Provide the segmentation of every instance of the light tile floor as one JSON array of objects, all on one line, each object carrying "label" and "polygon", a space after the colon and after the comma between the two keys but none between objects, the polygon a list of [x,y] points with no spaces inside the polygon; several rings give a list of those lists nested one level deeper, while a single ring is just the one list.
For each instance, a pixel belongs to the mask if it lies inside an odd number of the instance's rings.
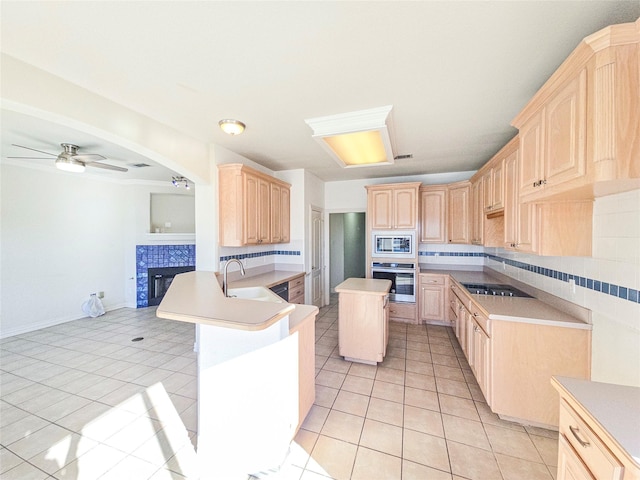
[{"label": "light tile floor", "polygon": [[[5,479],[167,479],[196,478],[195,443],[197,406],[193,325],[157,319],[154,309],[119,309],[96,319],[83,319],[0,341],[0,478]],[[278,473],[264,474],[264,478],[305,480],[338,479],[408,479],[549,480],[555,477],[558,433],[502,421],[490,412],[450,328],[392,323],[387,358],[376,367],[344,361],[337,353],[337,299],[332,297],[332,305],[322,308],[316,322],[316,401],[295,440],[286,463]],[[130,341],[141,336],[142,342]]]},{"label": "light tile floor", "polygon": [[[0,343],[0,476],[3,480],[52,479],[178,479],[187,477],[194,463],[197,406],[196,399],[196,356],[193,350],[195,325],[158,319],[154,309],[129,309],[123,308],[94,319],[87,318],[4,339]],[[145,337],[140,341],[131,341],[138,337]]]}]

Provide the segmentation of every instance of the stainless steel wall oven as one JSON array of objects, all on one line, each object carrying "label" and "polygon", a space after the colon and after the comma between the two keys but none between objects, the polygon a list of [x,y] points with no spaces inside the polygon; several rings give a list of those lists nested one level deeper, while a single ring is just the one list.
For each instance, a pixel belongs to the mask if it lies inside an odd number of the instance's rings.
[{"label": "stainless steel wall oven", "polygon": [[377,279],[390,279],[392,283],[389,297],[391,302],[408,302],[415,303],[416,299],[416,268],[414,263],[400,263],[372,262],[372,278]]}]

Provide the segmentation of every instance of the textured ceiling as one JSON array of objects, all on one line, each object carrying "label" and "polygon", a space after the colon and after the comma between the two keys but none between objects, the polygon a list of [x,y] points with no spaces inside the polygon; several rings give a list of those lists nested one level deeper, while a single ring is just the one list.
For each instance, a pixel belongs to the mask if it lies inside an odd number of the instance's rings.
[{"label": "textured ceiling", "polygon": [[[187,2],[17,2],[1,1],[2,52],[58,76],[207,143],[215,143],[274,170],[305,168],[326,181],[476,170],[516,133],[510,121],[574,48],[586,36],[610,24],[634,21],[640,16],[640,1],[475,1],[465,2],[411,1],[226,2],[210,1]],[[313,139],[304,119],[393,104],[393,141],[396,155],[413,154],[413,158],[388,166],[342,170]],[[3,157],[20,153],[6,144],[17,138],[36,148],[60,143],[61,131],[36,121],[25,133],[11,115],[2,115]],[[244,135],[229,138],[217,128],[218,119],[232,117],[248,124]],[[92,150],[127,163],[126,153],[97,139],[86,139]]]}]

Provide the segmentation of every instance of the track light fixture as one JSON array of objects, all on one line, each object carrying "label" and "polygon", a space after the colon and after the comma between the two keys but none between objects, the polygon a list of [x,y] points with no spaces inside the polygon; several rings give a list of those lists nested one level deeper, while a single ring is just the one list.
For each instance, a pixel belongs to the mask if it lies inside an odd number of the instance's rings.
[{"label": "track light fixture", "polygon": [[176,187],[177,188],[181,186],[182,186],[186,189],[190,189],[190,184],[188,183],[188,179],[182,176],[173,176],[172,179],[172,185]]}]

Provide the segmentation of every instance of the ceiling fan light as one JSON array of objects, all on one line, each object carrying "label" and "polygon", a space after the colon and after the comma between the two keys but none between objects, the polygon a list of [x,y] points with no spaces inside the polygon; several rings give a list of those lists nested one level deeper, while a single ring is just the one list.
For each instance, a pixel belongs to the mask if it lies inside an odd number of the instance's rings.
[{"label": "ceiling fan light", "polygon": [[65,158],[60,156],[56,159],[55,164],[57,168],[63,171],[75,173],[81,173],[85,171],[85,165],[81,163],[70,158]]},{"label": "ceiling fan light", "polygon": [[234,119],[224,119],[219,121],[219,125],[222,130],[226,133],[230,135],[238,135],[242,133],[247,126],[243,123]]}]

